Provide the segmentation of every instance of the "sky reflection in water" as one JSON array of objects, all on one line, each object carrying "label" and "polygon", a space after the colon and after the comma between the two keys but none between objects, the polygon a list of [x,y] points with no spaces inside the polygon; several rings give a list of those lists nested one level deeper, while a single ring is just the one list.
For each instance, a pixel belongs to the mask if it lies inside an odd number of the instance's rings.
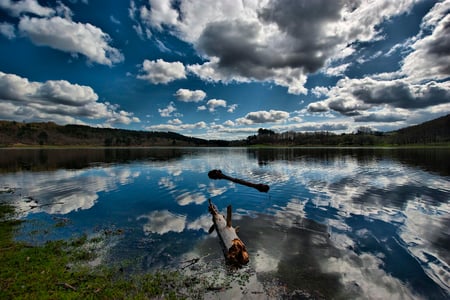
[{"label": "sky reflection in water", "polygon": [[[216,236],[206,234],[212,223],[207,210],[207,199],[211,198],[221,210],[232,203],[234,224],[241,227],[240,235],[250,251],[251,265],[258,282],[280,282],[291,291],[305,291],[310,295],[331,298],[377,295],[380,299],[435,298],[449,297],[450,285],[450,213],[450,189],[448,169],[450,153],[444,150],[421,151],[341,149],[196,149],[192,149],[39,150],[3,150],[0,167],[2,171],[0,186],[18,188],[14,194],[1,194],[2,198],[13,201],[25,218],[33,221],[26,224],[17,238],[35,241],[66,237],[81,233],[94,234],[100,230],[118,228],[125,232],[113,244],[104,258],[105,262],[123,259],[133,260],[140,269],[164,267],[189,258],[208,255],[213,258],[220,258],[220,248]],[[222,180],[210,180],[206,173],[212,169],[220,169],[228,175],[271,185],[270,193],[266,194]],[[70,219],[69,225],[48,230],[38,230],[52,225],[54,216]]]}]

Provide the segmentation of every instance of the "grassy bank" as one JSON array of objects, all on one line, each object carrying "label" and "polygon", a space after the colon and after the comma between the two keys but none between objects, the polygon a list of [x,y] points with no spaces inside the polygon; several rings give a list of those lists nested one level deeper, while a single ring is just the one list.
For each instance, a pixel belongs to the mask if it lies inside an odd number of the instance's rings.
[{"label": "grassy bank", "polygon": [[208,287],[198,284],[197,278],[191,278],[174,271],[163,271],[155,273],[130,275],[123,272],[121,266],[109,266],[93,267],[88,264],[96,255],[93,247],[88,246],[102,241],[98,238],[88,238],[84,235],[67,241],[49,241],[41,246],[35,246],[20,242],[14,241],[14,233],[22,222],[15,218],[14,208],[8,204],[0,203],[0,299],[147,299],[151,298],[166,299],[198,298]]}]

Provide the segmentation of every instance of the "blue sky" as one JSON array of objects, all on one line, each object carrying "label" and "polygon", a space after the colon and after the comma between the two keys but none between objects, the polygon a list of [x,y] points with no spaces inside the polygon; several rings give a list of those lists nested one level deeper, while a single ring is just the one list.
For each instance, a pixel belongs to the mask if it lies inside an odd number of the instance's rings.
[{"label": "blue sky", "polygon": [[332,0],[156,0],[138,1],[62,0],[58,1],[26,0],[17,1],[0,0],[0,119],[24,122],[51,121],[60,124],[84,124],[93,126],[155,131],[171,131],[207,139],[236,139],[255,134],[259,128],[269,128],[277,132],[294,131],[313,131],[352,132],[361,126],[387,131],[423,122],[450,113],[450,1]]}]

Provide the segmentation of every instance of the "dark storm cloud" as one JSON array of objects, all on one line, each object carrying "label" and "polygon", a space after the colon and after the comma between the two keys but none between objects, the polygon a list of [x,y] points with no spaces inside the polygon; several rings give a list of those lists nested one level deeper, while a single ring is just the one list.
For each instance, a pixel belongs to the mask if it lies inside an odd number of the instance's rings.
[{"label": "dark storm cloud", "polygon": [[340,13],[343,7],[343,1],[335,1],[319,0],[315,1],[303,0],[276,0],[271,2],[259,14],[261,20],[268,23],[275,23],[285,33],[290,37],[292,50],[281,59],[277,64],[293,67],[302,67],[309,72],[314,72],[321,68],[325,62],[332,54],[336,45],[342,40],[336,35],[328,35],[325,31],[325,25],[329,22],[337,22],[340,18]]},{"label": "dark storm cloud", "polygon": [[326,112],[330,110],[336,111],[343,115],[348,116],[356,116],[360,115],[360,111],[364,111],[370,108],[371,106],[364,103],[360,101],[356,101],[345,97],[338,97],[334,98],[309,104],[307,107],[308,112],[315,113],[319,113]]},{"label": "dark storm cloud", "polygon": [[410,110],[423,109],[442,104],[450,103],[450,82],[430,82],[422,84],[412,84],[402,79],[387,81],[378,81],[371,78],[357,79],[352,79],[346,78],[339,81],[336,86],[329,91],[327,99],[309,104],[307,108],[308,112],[313,113],[323,113],[331,110],[338,112],[343,115],[355,117],[355,122],[393,122],[406,120],[406,115],[393,112],[389,113],[383,112],[375,112],[368,114],[364,112],[374,107],[388,107],[393,110],[397,109],[406,109]]},{"label": "dark storm cloud", "polygon": [[450,64],[448,64],[450,55],[450,16],[448,16],[442,20],[438,27],[433,34],[431,38],[422,43],[425,52],[425,56],[431,58],[435,61],[435,65],[439,65],[438,69],[441,74],[445,74],[446,76],[450,76]]},{"label": "dark storm cloud", "polygon": [[[219,57],[218,66],[224,74],[234,74],[259,80],[264,80],[275,75],[276,69],[291,68],[301,69],[305,73],[318,71],[324,65],[326,60],[333,55],[342,39],[335,34],[331,35],[325,31],[325,25],[329,22],[335,22],[339,20],[341,10],[343,6],[341,1],[273,1],[259,13],[259,22],[249,22],[242,20],[225,20],[209,23],[200,36],[196,45],[199,52],[203,53],[210,57]],[[275,23],[283,36],[278,43],[266,36],[267,32],[263,31],[265,26]],[[274,39],[280,37],[269,37]]]},{"label": "dark storm cloud", "polygon": [[362,105],[364,104],[357,103],[351,104],[344,99],[337,99],[335,100],[330,102],[328,106],[329,108],[342,114],[346,116],[355,116],[360,114],[358,110],[364,110],[368,108],[369,107]]},{"label": "dark storm cloud", "polygon": [[233,73],[237,72],[241,76],[251,77],[262,80],[272,75],[271,71],[265,67],[270,63],[270,52],[266,49],[258,44],[256,40],[260,29],[259,24],[255,23],[250,23],[243,21],[223,21],[210,24],[203,32],[199,39],[197,47],[199,51],[211,56],[220,58],[219,67]]},{"label": "dark storm cloud", "polygon": [[355,85],[352,92],[353,96],[367,104],[373,105],[388,104],[394,107],[412,109],[424,108],[444,103],[448,103],[450,100],[450,90],[448,84],[440,84],[433,81],[423,85],[411,85],[404,81],[379,82],[363,80],[363,81]]}]

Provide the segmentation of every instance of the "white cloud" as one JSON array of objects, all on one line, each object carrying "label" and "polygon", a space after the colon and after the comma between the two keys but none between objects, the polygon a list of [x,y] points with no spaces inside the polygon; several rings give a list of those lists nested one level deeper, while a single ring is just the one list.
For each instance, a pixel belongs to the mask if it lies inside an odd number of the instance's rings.
[{"label": "white cloud", "polygon": [[[346,78],[339,80],[336,85],[328,90],[316,88],[312,93],[318,97],[326,95],[326,100],[310,103],[307,108],[309,112],[320,113],[334,111],[346,116],[353,116],[356,122],[365,122],[373,126],[394,129],[421,122],[441,116],[448,108],[450,93],[450,84],[446,79],[450,78],[450,59],[446,50],[450,45],[450,29],[447,25],[450,21],[450,16],[448,12],[450,8],[450,0],[437,3],[423,18],[420,31],[417,36],[407,40],[403,45],[397,44],[395,48],[410,49],[397,72],[375,74],[369,77],[352,79]],[[392,55],[390,51],[387,55]]]},{"label": "white cloud", "polygon": [[233,187],[233,185],[234,184],[230,183],[226,186],[218,187],[213,183],[210,183],[209,187],[207,189],[208,194],[209,192],[209,197],[216,197],[223,194]]},{"label": "white cloud", "polygon": [[90,24],[85,24],[76,22],[56,16],[51,18],[31,18],[26,16],[21,18],[18,27],[20,31],[31,39],[34,44],[42,46],[48,46],[55,49],[75,54],[81,54],[87,57],[91,61],[100,64],[111,66],[116,63],[122,62],[125,58],[119,50],[109,45],[111,40],[108,34],[104,33],[101,29]]},{"label": "white cloud", "polygon": [[175,80],[180,79],[186,79],[185,66],[180,62],[167,62],[161,59],[158,59],[154,61],[144,60],[141,71],[143,74],[136,77],[140,79],[147,80],[151,83],[156,84],[166,84]]},{"label": "white cloud", "polygon": [[174,232],[179,233],[184,231],[186,224],[186,216],[172,213],[167,210],[160,211],[154,211],[146,215],[139,216],[136,220],[147,219],[148,221],[145,225],[144,223],[143,229],[146,234],[155,233],[161,235],[165,234],[169,232]]},{"label": "white cloud", "polygon": [[[90,169],[74,170],[59,170],[54,172],[36,173],[11,173],[2,175],[2,183],[8,186],[15,186],[18,181],[24,184],[22,191],[22,195],[33,195],[33,198],[39,199],[39,204],[34,200],[28,203],[24,201],[22,197],[17,197],[17,202],[13,204],[18,207],[18,211],[21,215],[25,215],[31,212],[35,213],[44,212],[51,214],[67,214],[74,211],[89,209],[95,205],[98,198],[98,193],[117,189],[117,184],[127,184],[132,182],[139,174],[123,167],[104,167],[102,171]],[[66,193],[59,193],[54,190],[55,185],[63,189]]]},{"label": "white cloud", "polygon": [[200,121],[195,123],[177,124],[161,124],[148,126],[147,125],[146,130],[169,131],[177,132],[184,131],[184,130],[188,131],[196,129],[203,129],[207,128],[207,124],[203,121]]},{"label": "white cloud", "polygon": [[402,66],[402,72],[414,83],[433,80],[441,80],[450,78],[450,58],[449,54],[450,40],[450,14],[448,13],[450,9],[450,1],[444,1],[435,5],[423,19],[422,30],[427,31],[432,30],[432,33],[423,37],[419,36],[415,42],[410,46],[413,50],[404,60]]},{"label": "white cloud", "polygon": [[43,83],[39,82],[31,82],[27,79],[14,74],[9,74],[0,72],[0,98],[2,101],[0,104],[0,116],[5,119],[11,119],[13,116],[22,120],[47,121],[53,121],[57,123],[84,123],[78,118],[99,119],[104,119],[106,125],[118,123],[127,124],[141,121],[137,118],[132,113],[120,110],[118,105],[113,105],[107,102],[103,103],[97,102],[98,96],[91,87],[71,83],[64,80],[50,80]]},{"label": "white cloud", "polygon": [[353,79],[345,78],[339,81],[336,86],[330,89],[328,93],[328,98],[325,100],[309,104],[307,109],[312,112],[321,112],[329,110],[333,110],[348,116],[356,116],[373,107],[378,107],[384,105],[388,105],[395,108],[414,109],[424,108],[447,103],[450,96],[450,82],[436,82],[432,81],[424,84],[410,84],[407,79],[384,80],[378,80],[368,77],[361,79]]},{"label": "white cloud", "polygon": [[225,107],[227,106],[227,102],[225,100],[219,99],[211,99],[207,101],[206,106],[207,106],[209,111],[212,112],[213,112],[219,107]]},{"label": "white cloud", "polygon": [[4,0],[0,0],[0,7],[8,11],[12,16],[17,17],[25,13],[28,13],[43,17],[51,16],[55,13],[53,9],[48,7],[44,7],[39,4],[37,0],[26,0],[16,1]]},{"label": "white cloud", "polygon": [[187,228],[191,230],[203,230],[204,232],[208,232],[209,229],[213,223],[212,224],[212,219],[210,214],[204,214],[197,219],[187,225]]},{"label": "white cloud", "polygon": [[301,117],[295,116],[297,117],[293,117],[289,118],[289,122],[290,121],[298,123],[303,122],[303,119]]},{"label": "white cloud", "polygon": [[180,119],[176,118],[175,119],[169,120],[168,123],[171,124],[178,125],[183,123]]},{"label": "white cloud", "polygon": [[201,193],[196,193],[186,192],[176,197],[176,199],[177,203],[181,206],[185,206],[190,204],[194,204],[198,205],[202,204],[207,200],[205,196]]},{"label": "white cloud", "polygon": [[379,299],[423,299],[420,296],[415,294],[410,288],[397,278],[394,277],[383,269],[383,260],[372,254],[365,253],[358,255],[352,252],[340,257],[329,257],[326,261],[321,263],[321,267],[327,272],[332,273],[345,274],[342,278],[342,284],[347,287],[356,286],[361,290],[363,295],[375,295]]},{"label": "white cloud", "polygon": [[351,65],[350,63],[346,63],[346,64],[339,65],[334,67],[329,67],[325,68],[324,73],[330,76],[342,76],[350,65]]},{"label": "white cloud", "polygon": [[231,127],[235,126],[235,123],[233,121],[229,120],[225,121],[223,124],[226,126]]},{"label": "white cloud", "polygon": [[160,31],[164,28],[182,40],[192,44],[200,55],[206,59],[204,63],[187,66],[188,70],[206,81],[239,82],[257,81],[274,83],[288,88],[288,93],[299,94],[306,94],[305,83],[309,74],[325,68],[325,73],[332,75],[342,74],[348,66],[344,64],[337,67],[329,68],[333,63],[354,53],[353,44],[358,41],[370,41],[383,38],[376,26],[393,17],[410,11],[417,0],[406,0],[395,2],[389,0],[344,2],[338,1],[291,1],[283,0],[251,1],[229,0],[182,1],[176,8],[171,0],[150,1],[150,7],[141,7],[141,18],[150,30]]},{"label": "white cloud", "polygon": [[149,9],[145,6],[140,7],[140,16],[143,21],[159,31],[163,30],[163,25],[170,26],[176,24],[178,16],[178,14],[172,7],[171,1],[149,0],[149,2],[151,9]]},{"label": "white cloud", "polygon": [[290,114],[285,111],[272,110],[268,111],[261,111],[251,112],[247,114],[244,118],[238,118],[235,122],[241,125],[244,124],[251,125],[249,124],[271,123],[284,121],[288,119]]},{"label": "white cloud", "polygon": [[180,101],[185,102],[199,102],[203,100],[206,96],[205,92],[201,90],[192,90],[180,88],[175,94],[176,98]]},{"label": "white cloud", "polygon": [[315,86],[311,91],[313,95],[319,98],[320,97],[326,95],[329,91],[330,90],[326,87],[320,86]]},{"label": "white cloud", "polygon": [[6,22],[2,22],[1,24],[0,22],[0,34],[4,36],[9,39],[12,39],[16,37],[15,29],[14,25]]},{"label": "white cloud", "polygon": [[227,111],[227,112],[232,113],[233,113],[238,106],[237,104],[231,104],[233,105],[229,105]]},{"label": "white cloud", "polygon": [[158,109],[159,114],[160,112],[161,117],[171,117],[173,112],[175,112],[177,110],[173,102],[170,102],[166,108],[162,109]]}]

